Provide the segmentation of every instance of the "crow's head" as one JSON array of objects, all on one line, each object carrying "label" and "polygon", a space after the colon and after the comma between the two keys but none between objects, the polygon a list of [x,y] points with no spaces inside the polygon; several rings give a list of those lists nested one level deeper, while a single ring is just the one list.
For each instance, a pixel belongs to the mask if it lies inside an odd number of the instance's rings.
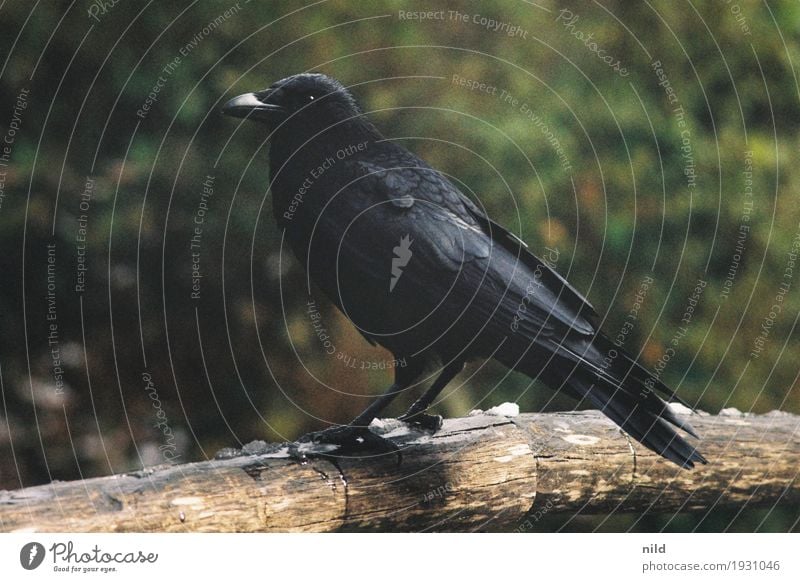
[{"label": "crow's head", "polygon": [[298,74],[283,79],[273,84],[265,90],[241,95],[229,101],[223,108],[223,113],[233,116],[264,122],[272,130],[282,126],[303,126],[307,128],[315,127],[320,130],[337,122],[341,122],[360,117],[362,113],[353,96],[336,80],[321,74]]}]

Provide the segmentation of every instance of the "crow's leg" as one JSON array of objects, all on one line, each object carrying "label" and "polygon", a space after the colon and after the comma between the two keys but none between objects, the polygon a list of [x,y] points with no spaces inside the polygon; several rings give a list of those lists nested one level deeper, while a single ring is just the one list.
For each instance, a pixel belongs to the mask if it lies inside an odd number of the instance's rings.
[{"label": "crow's leg", "polygon": [[397,452],[398,448],[394,443],[381,437],[369,430],[369,425],[391,402],[401,391],[410,386],[421,375],[424,368],[424,361],[420,359],[405,358],[409,365],[402,367],[396,367],[395,372],[395,380],[386,391],[373,402],[347,426],[337,426],[308,435],[313,442],[339,445],[338,452],[344,452],[367,449],[379,452]]},{"label": "crow's leg", "polygon": [[434,381],[427,391],[416,401],[400,419],[405,422],[416,425],[435,432],[441,428],[443,420],[440,415],[432,415],[425,413],[426,410],[449,382],[459,373],[463,370],[465,363],[462,361],[453,361],[446,365],[440,374]]}]

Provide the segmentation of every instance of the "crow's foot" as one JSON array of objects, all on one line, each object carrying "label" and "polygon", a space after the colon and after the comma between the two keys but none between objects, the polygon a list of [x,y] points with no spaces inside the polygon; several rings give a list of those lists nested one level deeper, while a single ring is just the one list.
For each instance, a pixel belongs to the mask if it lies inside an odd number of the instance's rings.
[{"label": "crow's foot", "polygon": [[441,429],[443,422],[443,417],[439,415],[432,415],[422,412],[402,415],[399,419],[404,422],[434,433]]},{"label": "crow's foot", "polygon": [[[382,454],[396,454],[398,458],[398,464],[401,460],[400,448],[393,442],[374,433],[364,426],[345,425],[332,427],[322,431],[310,433],[300,438],[298,443],[310,443],[311,447],[304,447],[305,456],[314,455],[336,457],[349,456],[353,453],[360,454],[367,452]],[[318,452],[314,450],[314,445],[319,445],[322,450]],[[325,445],[334,445],[335,448],[326,447]]]}]

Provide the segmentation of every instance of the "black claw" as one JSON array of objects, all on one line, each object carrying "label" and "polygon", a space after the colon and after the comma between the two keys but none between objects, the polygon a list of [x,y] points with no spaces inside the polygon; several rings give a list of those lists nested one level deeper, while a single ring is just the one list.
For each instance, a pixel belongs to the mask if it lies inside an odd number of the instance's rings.
[{"label": "black claw", "polygon": [[439,415],[432,415],[423,412],[403,415],[398,419],[404,422],[435,433],[440,430],[443,424],[443,417]]}]

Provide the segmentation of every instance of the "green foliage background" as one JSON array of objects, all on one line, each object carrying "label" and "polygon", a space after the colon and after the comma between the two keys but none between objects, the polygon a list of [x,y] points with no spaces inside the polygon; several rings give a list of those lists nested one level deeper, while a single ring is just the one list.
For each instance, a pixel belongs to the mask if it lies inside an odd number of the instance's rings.
[{"label": "green foliage background", "polygon": [[[798,147],[800,6],[795,2],[736,1],[651,3],[466,2],[120,2],[102,12],[92,3],[5,3],[1,8],[0,132],[6,136],[20,90],[31,90],[7,168],[0,215],[2,333],[0,343],[3,407],[0,411],[0,488],[125,471],[162,461],[169,444],[183,461],[211,456],[217,449],[257,439],[282,440],[352,418],[391,378],[390,371],[353,368],[324,352],[305,311],[309,293],[294,257],[280,253],[281,236],[271,219],[264,131],[219,115],[224,100],[301,71],[322,71],[349,85],[379,128],[455,179],[499,221],[521,235],[538,255],[558,251],[558,270],[593,301],[609,334],[620,331],[645,276],[654,279],[626,345],[652,369],[672,343],[699,279],[707,283],[663,376],[685,399],[712,413],[728,406],[759,413],[777,409],[798,413],[798,266],[786,277],[800,232]],[[438,410],[452,416],[514,399],[524,410],[572,408],[575,404],[495,365],[477,363],[446,391]],[[537,529],[789,530],[797,527],[798,512],[715,512],[705,516],[546,517]],[[312,289],[337,352],[360,362],[379,362],[390,356],[364,342],[347,321]],[[47,333],[47,250],[56,243],[58,329],[67,388],[55,395]],[[214,189],[202,235],[202,295],[192,301],[190,239],[204,181],[214,175]],[[86,291],[76,294],[76,239],[81,195],[89,178],[95,181],[88,222]],[[150,374],[170,435],[161,430],[144,373]],[[688,189],[682,146],[690,143],[697,187]],[[401,17],[400,11],[442,11],[442,18],[420,21]],[[652,63],[658,60],[679,102],[671,104]],[[752,212],[745,207],[746,156],[752,159]],[[481,17],[518,27],[516,36],[481,25]],[[165,79],[147,115],[137,115],[161,75]],[[624,77],[600,60],[594,48],[621,61]],[[459,77],[497,88],[487,92],[459,86]],[[783,282],[789,285],[772,325],[769,318]],[[769,326],[760,354],[752,355],[763,324]],[[684,108],[686,127],[679,126],[676,106]],[[546,132],[564,149],[560,158]]]}]

